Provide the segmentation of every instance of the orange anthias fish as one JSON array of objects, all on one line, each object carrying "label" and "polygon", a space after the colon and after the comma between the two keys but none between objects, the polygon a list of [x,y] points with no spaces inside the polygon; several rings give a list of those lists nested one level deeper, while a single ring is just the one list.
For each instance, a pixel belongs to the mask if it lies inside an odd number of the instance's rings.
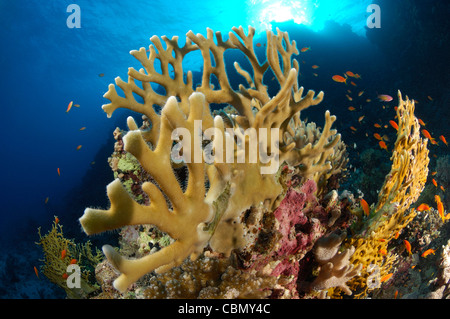
[{"label": "orange anthias fish", "polygon": [[82,145],[78,145],[76,149],[79,150],[81,149]]},{"label": "orange anthias fish", "polygon": [[354,111],[355,111],[355,108],[352,106],[351,106],[347,108],[349,109],[347,110]]},{"label": "orange anthias fish", "polygon": [[386,249],[380,249],[379,253],[383,255],[387,255],[388,253]]},{"label": "orange anthias fish", "polygon": [[382,277],[380,280],[381,283],[390,279],[393,275],[393,273],[389,273],[391,274],[388,274]]},{"label": "orange anthias fish", "polygon": [[370,208],[368,204],[364,199],[360,199],[361,207],[362,207],[364,212],[366,216],[369,216],[370,210]]},{"label": "orange anthias fish", "polygon": [[347,99],[350,101],[354,100],[347,94],[346,95]]},{"label": "orange anthias fish", "polygon": [[46,197],[45,202],[43,203],[47,204],[49,200],[49,197]]},{"label": "orange anthias fish", "polygon": [[386,143],[383,141],[379,141],[379,145],[381,148],[386,150],[387,151],[388,151]]},{"label": "orange anthias fish", "polygon": [[60,176],[60,169],[58,167],[57,170],[58,176]]},{"label": "orange anthias fish", "polygon": [[398,131],[398,126],[396,122],[392,120],[389,121],[389,122],[392,127]]},{"label": "orange anthias fish", "polygon": [[355,74],[352,72],[351,71],[347,71],[346,74],[351,77],[355,77]]},{"label": "orange anthias fish", "polygon": [[435,250],[433,249],[429,249],[425,251],[421,256],[421,257],[425,257],[424,258],[428,256],[429,254],[433,254],[433,255],[435,254]]},{"label": "orange anthias fish", "polygon": [[303,47],[301,50],[301,52],[306,52],[312,49],[309,47]]},{"label": "orange anthias fish", "polygon": [[64,259],[66,257],[67,253],[68,252],[64,249],[63,251],[62,249],[61,255],[61,259]]},{"label": "orange anthias fish", "polygon": [[62,278],[66,280],[69,276],[67,275],[69,274],[65,273],[62,275]]},{"label": "orange anthias fish", "polygon": [[362,115],[364,116],[360,116],[358,119],[358,122],[361,122],[365,117],[365,115]]},{"label": "orange anthias fish", "polygon": [[435,179],[432,179],[432,182],[435,187],[438,187],[438,185]]},{"label": "orange anthias fish", "polygon": [[424,120],[418,119],[420,125],[425,126],[427,125],[422,121]]},{"label": "orange anthias fish", "polygon": [[336,82],[348,84],[346,83],[347,79],[348,78],[345,78],[339,75],[335,75],[331,78]]},{"label": "orange anthias fish", "polygon": [[394,239],[398,239],[398,238],[400,234],[401,233],[397,231],[394,237]]},{"label": "orange anthias fish", "polygon": [[38,279],[40,279],[39,276],[37,268],[34,266],[34,271]]},{"label": "orange anthias fish", "polygon": [[375,122],[374,127],[379,128],[381,128],[381,125],[377,123],[376,124]]},{"label": "orange anthias fish", "polygon": [[357,130],[355,127],[351,126],[350,129],[354,131],[358,131]]},{"label": "orange anthias fish", "polygon": [[374,136],[376,139],[381,141],[382,139],[383,138],[379,135],[381,134],[375,133]]},{"label": "orange anthias fish", "polygon": [[363,95],[364,91],[360,91],[358,94],[359,97]]},{"label": "orange anthias fish", "polygon": [[82,127],[78,130],[82,131],[86,129],[86,127]]},{"label": "orange anthias fish", "polygon": [[445,221],[446,217],[444,215],[444,207],[442,202],[440,200],[437,204],[437,208],[439,213],[440,218],[441,216],[442,221]]},{"label": "orange anthias fish", "polygon": [[351,84],[352,85],[356,87],[358,85],[352,81],[350,82]]},{"label": "orange anthias fish", "polygon": [[72,107],[73,103],[73,101],[71,101],[68,106],[67,111],[66,109],[66,113],[69,112]]},{"label": "orange anthias fish", "polygon": [[427,130],[423,129],[421,131],[424,136],[431,141],[432,144],[437,144],[437,143],[434,138],[432,138],[430,133]]},{"label": "orange anthias fish", "polygon": [[444,136],[442,135],[438,137],[440,138],[440,139],[447,147],[448,145],[448,144]]},{"label": "orange anthias fish", "polygon": [[435,197],[434,195],[436,203],[441,202],[441,199],[439,195],[435,195]]},{"label": "orange anthias fish", "polygon": [[433,98],[431,96],[427,96],[430,101],[433,101]]},{"label": "orange anthias fish", "polygon": [[406,249],[410,255],[412,254],[411,249],[411,244],[408,242],[410,241],[404,240],[404,244]]},{"label": "orange anthias fish", "polygon": [[55,224],[58,224],[59,223],[59,219],[56,215],[55,217]]},{"label": "orange anthias fish", "polygon": [[426,211],[430,210],[430,206],[424,203],[423,203],[417,207],[417,211],[422,212],[422,211]]},{"label": "orange anthias fish", "polygon": [[317,65],[313,65],[312,67],[313,69],[317,69],[320,67]]},{"label": "orange anthias fish", "polygon": [[380,94],[379,96],[378,94],[378,97],[380,101],[389,102],[393,100],[393,98],[389,95],[384,94]]},{"label": "orange anthias fish", "polygon": [[76,264],[77,262],[77,260],[76,259],[72,259],[70,262],[70,264]]}]

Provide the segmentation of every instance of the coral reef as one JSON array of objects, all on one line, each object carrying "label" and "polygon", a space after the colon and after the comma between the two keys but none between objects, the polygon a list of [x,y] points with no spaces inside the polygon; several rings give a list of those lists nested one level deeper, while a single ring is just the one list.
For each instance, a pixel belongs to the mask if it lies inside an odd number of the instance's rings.
[{"label": "coral reef", "polygon": [[[188,31],[186,45],[178,47],[178,37],[170,39],[162,37],[168,47],[164,49],[159,38],[152,36],[149,57],[144,48],[130,53],[145,67],[139,71],[130,67],[128,84],[117,77],[115,84],[123,90],[125,97],[119,97],[114,85],[110,85],[108,92],[104,96],[112,102],[102,107],[109,116],[120,106],[145,115],[152,124],[149,130],[140,130],[131,116],[127,121],[130,130],[123,138],[124,150],[136,158],[155,183],[145,182],[141,189],[150,197],[150,205],[144,206],[134,202],[118,178],[108,186],[107,191],[112,207],[108,210],[86,209],[80,221],[86,233],[92,234],[129,225],[154,224],[176,241],[155,253],[134,261],[123,259],[111,246],[104,246],[103,251],[111,262],[122,274],[115,282],[115,287],[123,291],[143,275],[156,269],[161,272],[180,264],[186,257],[197,258],[208,243],[215,251],[229,255],[232,249],[242,246],[242,228],[236,220],[244,210],[267,201],[273,206],[283,189],[276,179],[279,163],[285,163],[297,167],[300,175],[306,179],[315,178],[323,172],[332,170],[330,159],[340,138],[331,127],[336,118],[326,112],[324,129],[314,145],[309,143],[299,148],[293,141],[284,142],[283,138],[293,117],[307,107],[318,104],[323,98],[322,92],[315,97],[311,90],[302,98],[303,90],[297,85],[298,62],[290,57],[299,53],[294,42],[290,42],[287,34],[278,30],[278,35],[267,31],[267,62],[260,64],[255,54],[253,43],[254,29],[250,27],[246,36],[242,28],[233,28],[227,41],[223,41],[221,34],[216,32],[216,44],[213,31],[208,29],[206,38]],[[223,55],[226,49],[238,49],[247,56],[253,69],[253,77],[235,62],[235,70],[247,80],[249,89],[240,84],[239,91],[232,90],[227,78]],[[171,160],[172,130],[186,129],[190,139],[189,147],[183,148],[182,158],[188,171],[187,185],[184,191],[172,170],[176,166]],[[200,50],[204,61],[202,84],[193,92],[192,72],[183,77],[182,60],[185,55],[193,50]],[[238,140],[233,141],[225,132],[223,119],[219,117],[212,118],[209,108],[209,103],[229,103],[236,109],[239,115],[233,117],[236,124],[232,131]],[[195,158],[195,140],[200,132],[204,135],[209,128],[214,130],[214,161],[210,164],[203,158]],[[279,93],[271,99],[261,79],[269,67],[281,85]],[[276,157],[253,160],[245,150],[251,147],[246,129],[252,129],[259,141],[256,154],[272,154]],[[222,141],[231,141],[233,145],[232,160],[223,161]],[[155,83],[164,87],[166,95],[160,95],[153,90],[151,83]],[[218,79],[219,88],[214,88],[211,84],[212,75]],[[157,58],[161,64],[161,73],[156,72],[154,64]],[[162,107],[160,116],[153,108],[154,103]],[[132,93],[142,96],[144,103],[138,102]],[[169,74],[169,63],[175,73],[173,77]],[[278,129],[275,133],[263,134],[274,128]],[[136,80],[141,81],[142,88],[135,84]],[[196,127],[196,121],[201,121],[201,128]],[[278,143],[279,155],[275,148]],[[206,180],[209,188],[205,187]]]},{"label": "coral reef", "polygon": [[[117,108],[125,108],[143,115],[140,127],[131,116],[127,119],[128,131],[117,128],[114,132],[115,146],[109,162],[116,179],[106,187],[111,206],[108,210],[87,208],[79,221],[87,235],[120,228],[118,250],[106,244],[103,251],[107,259],[97,264],[95,275],[103,290],[95,298],[321,298],[341,298],[344,294],[358,298],[378,291],[368,284],[372,270],[377,267],[382,278],[391,278],[390,271],[408,268],[398,257],[405,252],[399,242],[413,234],[414,218],[426,218],[411,208],[424,188],[428,172],[428,142],[420,137],[418,122],[414,115],[414,103],[399,94],[397,139],[392,157],[392,167],[375,202],[367,212],[349,191],[339,192],[339,180],[345,177],[348,158],[345,144],[331,127],[336,118],[326,111],[324,128],[300,120],[301,111],[322,101],[324,92],[303,94],[303,88],[298,86],[299,63],[292,57],[298,53],[295,42],[290,42],[288,34],[277,30],[277,34],[267,31],[266,60],[262,64],[256,55],[253,40],[255,30],[249,26],[247,35],[241,27],[234,29],[224,41],[221,34],[208,29],[206,37],[187,32],[185,46],[179,46],[177,37],[152,37],[148,56],[145,48],[130,52],[144,67],[138,71],[130,67],[127,82],[117,78],[104,96],[111,101],[103,107],[109,118]],[[228,50],[238,50],[248,59],[251,70],[245,70],[236,62],[233,69],[246,81],[235,91],[227,78],[224,53]],[[202,82],[194,87],[192,72],[183,71],[182,59],[192,51],[200,51],[203,58]],[[425,248],[439,234],[444,222],[431,217],[426,220],[432,227],[429,232],[414,233]],[[271,98],[262,79],[270,71],[281,86],[279,92]],[[224,104],[226,108],[211,113],[210,104]],[[123,91],[124,97],[117,94],[116,86]],[[383,280],[383,285],[393,282],[395,277],[391,281]],[[410,266],[413,256],[405,262]]]}]

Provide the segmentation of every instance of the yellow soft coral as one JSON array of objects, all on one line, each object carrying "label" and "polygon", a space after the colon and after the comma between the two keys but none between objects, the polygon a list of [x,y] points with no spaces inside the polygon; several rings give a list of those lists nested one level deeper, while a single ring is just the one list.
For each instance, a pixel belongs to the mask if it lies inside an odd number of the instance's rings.
[{"label": "yellow soft coral", "polygon": [[416,215],[414,210],[408,208],[415,203],[424,188],[427,179],[429,159],[427,145],[428,140],[421,138],[419,121],[414,115],[414,102],[408,99],[404,101],[399,90],[398,94],[399,104],[397,109],[398,127],[397,137],[394,147],[391,171],[387,176],[379,194],[378,202],[370,213],[370,217],[359,228],[359,233],[347,240],[347,245],[355,246],[356,250],[351,259],[353,265],[363,264],[365,267],[361,277],[353,278],[349,285],[354,290],[364,290],[360,295],[365,295],[368,288],[367,281],[370,274],[368,270],[370,264],[379,266],[379,272],[381,276],[387,275],[396,257],[387,250],[389,241],[395,237]]},{"label": "yellow soft coral", "polygon": [[[103,250],[108,259],[122,273],[113,285],[121,292],[142,276],[154,270],[162,272],[180,264],[186,257],[197,258],[208,243],[213,250],[226,254],[243,244],[242,229],[237,219],[247,208],[264,203],[273,206],[283,190],[277,179],[277,169],[284,162],[300,167],[306,177],[331,169],[330,161],[340,137],[331,127],[336,118],[325,112],[325,125],[320,138],[315,144],[309,143],[300,147],[284,138],[293,117],[302,110],[322,102],[323,92],[317,95],[311,90],[303,97],[303,88],[298,88],[297,78],[299,67],[292,55],[299,53],[294,42],[290,42],[287,34],[279,31],[277,35],[267,31],[267,61],[260,65],[253,44],[254,29],[250,27],[246,36],[241,26],[230,31],[228,40],[224,41],[219,31],[214,42],[213,30],[207,29],[207,37],[188,32],[185,46],[179,47],[177,38],[161,37],[167,45],[165,49],[158,37],[152,37],[149,57],[144,48],[130,53],[141,62],[144,68],[138,71],[130,67],[128,83],[116,78],[116,85],[123,90],[125,97],[119,96],[113,84],[104,96],[112,102],[102,107],[109,117],[118,108],[126,108],[145,115],[151,124],[151,129],[141,130],[130,116],[127,122],[130,131],[123,137],[125,151],[131,153],[156,183],[145,182],[141,187],[150,199],[150,206],[143,206],[133,200],[117,179],[108,186],[107,193],[112,205],[108,210],[87,208],[79,221],[88,235],[129,225],[154,224],[176,241],[157,252],[134,260],[125,259],[110,246],[106,245]],[[229,49],[238,49],[247,57],[253,69],[251,73],[234,64],[236,71],[245,78],[249,87],[240,84],[238,92],[232,89],[226,74],[224,52]],[[171,160],[173,132],[183,132],[183,151],[181,165],[185,165],[189,171],[185,191],[172,170],[179,165]],[[192,72],[183,73],[182,62],[185,54],[200,49],[203,59],[202,83],[193,91]],[[219,116],[212,118],[209,103],[228,103],[237,110],[234,127],[226,131],[223,119]],[[206,161],[203,152],[197,159],[196,139],[201,138],[210,129],[214,132],[213,147],[215,154],[213,161]],[[262,81],[264,73],[270,68],[282,87],[276,96],[270,97]],[[273,155],[269,160],[258,158],[251,160],[251,133],[259,142],[255,147],[258,154]],[[158,94],[151,85],[158,84],[164,88],[165,94]],[[222,141],[231,142],[231,153],[224,151]],[[161,73],[157,72],[154,67],[156,59],[161,63]],[[218,80],[219,86],[215,87],[210,83],[213,76]],[[152,106],[156,104],[163,108],[160,115]],[[143,102],[135,99],[134,94],[142,97]],[[169,66],[174,70],[174,75],[170,75]],[[269,168],[276,161],[275,170]],[[136,79],[141,82],[142,86],[135,84]]]}]

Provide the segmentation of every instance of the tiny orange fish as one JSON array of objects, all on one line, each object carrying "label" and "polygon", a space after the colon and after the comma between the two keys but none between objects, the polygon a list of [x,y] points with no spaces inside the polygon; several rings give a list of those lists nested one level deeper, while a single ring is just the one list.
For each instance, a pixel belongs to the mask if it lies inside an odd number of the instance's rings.
[{"label": "tiny orange fish", "polygon": [[66,113],[69,112],[72,107],[73,103],[73,101],[71,101],[68,105],[66,112]]},{"label": "tiny orange fish", "polygon": [[422,121],[424,120],[418,119],[420,125],[425,126],[427,125]]},{"label": "tiny orange fish", "polygon": [[78,130],[82,131],[86,129],[86,127],[82,127]]},{"label": "tiny orange fish", "polygon": [[347,99],[350,101],[354,100],[347,94],[346,95]]},{"label": "tiny orange fish", "polygon": [[370,208],[368,204],[364,199],[360,199],[360,202],[364,212],[366,216],[369,216],[370,210]]},{"label": "tiny orange fish", "polygon": [[438,187],[438,185],[435,179],[432,179],[432,182],[435,187]]},{"label": "tiny orange fish", "polygon": [[358,79],[362,78],[361,77],[359,74],[355,74],[354,77]]},{"label": "tiny orange fish", "polygon": [[364,91],[360,91],[358,94],[359,97],[363,95]]},{"label": "tiny orange fish", "polygon": [[379,96],[378,94],[378,97],[380,101],[389,102],[393,100],[393,98],[389,95],[384,94],[380,94]]},{"label": "tiny orange fish", "polygon": [[439,213],[440,218],[441,216],[442,221],[445,221],[446,217],[444,215],[444,207],[442,202],[438,202],[437,204],[437,208]]},{"label": "tiny orange fish", "polygon": [[336,82],[343,83],[348,84],[346,83],[347,79],[339,75],[335,75],[331,78]]},{"label": "tiny orange fish", "polygon": [[60,169],[58,167],[57,170],[58,176],[60,176]]},{"label": "tiny orange fish", "polygon": [[441,185],[440,187],[443,192],[445,192],[445,188]]},{"label": "tiny orange fish", "polygon": [[354,131],[358,131],[357,130],[355,127],[351,126],[350,129]]},{"label": "tiny orange fish", "polygon": [[435,250],[433,249],[429,249],[425,251],[421,256],[421,257],[425,257],[424,258],[428,256],[429,254],[433,254],[433,255],[435,254]]},{"label": "tiny orange fish", "polygon": [[61,259],[64,259],[66,257],[67,253],[68,252],[64,249],[63,251],[62,249],[61,255]]},{"label": "tiny orange fish", "polygon": [[397,299],[398,295],[398,290],[396,290],[394,295],[394,299]]},{"label": "tiny orange fish", "polygon": [[394,239],[398,239],[398,238],[400,234],[398,231],[397,231],[394,237]]},{"label": "tiny orange fish", "polygon": [[430,174],[433,176],[437,174],[437,171],[435,171]]},{"label": "tiny orange fish", "polygon": [[381,125],[377,123],[376,124],[375,122],[374,127],[379,128],[381,128]]},{"label": "tiny orange fish", "polygon": [[381,134],[375,133],[374,136],[376,139],[381,141],[382,139],[383,138],[379,135]]},{"label": "tiny orange fish", "polygon": [[72,106],[79,107],[80,107],[80,104],[75,104]]},{"label": "tiny orange fish", "polygon": [[390,279],[393,275],[393,273],[389,273],[391,274],[388,274],[382,277],[380,280],[381,283]]},{"label": "tiny orange fish", "polygon": [[62,276],[63,279],[65,280],[69,277],[67,273],[64,273]]},{"label": "tiny orange fish", "polygon": [[309,47],[303,47],[301,50],[301,52],[306,52],[312,49]]},{"label": "tiny orange fish", "polygon": [[448,145],[448,144],[444,136],[442,135],[438,137],[440,138],[440,139],[447,147]]},{"label": "tiny orange fish", "polygon": [[352,86],[353,84],[353,86],[357,87],[357,84],[352,81],[350,82]]},{"label": "tiny orange fish", "polygon": [[103,73],[98,74],[99,77],[102,77],[106,74]]},{"label": "tiny orange fish", "polygon": [[72,259],[70,262],[70,264],[76,264],[77,262],[77,260],[76,259]]},{"label": "tiny orange fish", "polygon": [[417,207],[417,211],[421,212],[430,210],[430,206],[424,203],[423,203]]},{"label": "tiny orange fish", "polygon": [[58,224],[59,223],[59,219],[56,215],[55,217],[55,224]]},{"label": "tiny orange fish", "polygon": [[411,244],[408,242],[410,241],[404,240],[404,244],[406,249],[410,255],[412,254],[411,249]]},{"label": "tiny orange fish", "polygon": [[76,149],[79,150],[81,149],[82,145],[78,145]]},{"label": "tiny orange fish", "polygon": [[366,99],[366,102],[369,103],[371,102],[371,99]]},{"label": "tiny orange fish", "polygon": [[347,108],[349,109],[347,110],[354,111],[355,111],[355,108],[352,106],[351,106]]},{"label": "tiny orange fish", "polygon": [[38,279],[40,279],[39,276],[37,268],[34,266],[34,271]]},{"label": "tiny orange fish", "polygon": [[435,139],[431,137],[431,135],[427,130],[423,129],[421,131],[424,136],[432,141]]},{"label": "tiny orange fish", "polygon": [[387,255],[388,254],[386,249],[380,249],[379,253],[383,255]]},{"label": "tiny orange fish", "polygon": [[426,97],[431,101],[433,101],[433,98],[429,96]]},{"label": "tiny orange fish", "polygon": [[320,67],[317,65],[313,65],[312,67],[313,69],[317,69]]},{"label": "tiny orange fish", "polygon": [[441,199],[439,195],[436,195],[434,196],[436,203],[441,202]]},{"label": "tiny orange fish", "polygon": [[389,122],[392,127],[397,130],[398,130],[398,126],[396,122],[392,120],[389,121]]},{"label": "tiny orange fish", "polygon": [[349,71],[347,71],[346,74],[351,77],[354,77],[355,75],[353,72]]},{"label": "tiny orange fish", "polygon": [[361,116],[358,118],[359,123],[360,122],[365,118],[365,115]]},{"label": "tiny orange fish", "polygon": [[47,204],[49,200],[49,197],[46,197],[45,202],[43,203]]},{"label": "tiny orange fish", "polygon": [[386,143],[383,141],[379,141],[379,144],[380,148],[385,149],[387,151],[388,151]]},{"label": "tiny orange fish", "polygon": [[317,73],[313,73],[314,76],[317,77],[318,77],[318,74]]}]

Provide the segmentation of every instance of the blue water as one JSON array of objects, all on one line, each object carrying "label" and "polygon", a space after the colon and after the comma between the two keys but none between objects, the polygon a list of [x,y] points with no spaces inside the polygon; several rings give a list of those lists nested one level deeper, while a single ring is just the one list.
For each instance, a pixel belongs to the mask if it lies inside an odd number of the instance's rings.
[{"label": "blue water", "polygon": [[[204,34],[207,27],[225,34],[234,26],[256,26],[258,41],[265,42],[265,27],[290,31],[290,38],[296,40],[299,49],[308,46],[312,50],[299,56],[301,71],[300,84],[306,88],[325,92],[325,101],[303,115],[322,126],[324,110],[328,109],[339,117],[336,126],[348,145],[357,144],[360,148],[377,147],[376,141],[362,134],[352,134],[348,127],[358,124],[358,117],[364,115],[371,120],[364,131],[371,137],[375,120],[385,123],[394,116],[392,109],[384,113],[373,104],[360,103],[364,111],[351,113],[347,112],[346,90],[365,91],[365,97],[375,100],[378,93],[389,94],[396,98],[397,89],[419,101],[416,113],[428,122],[431,135],[450,137],[448,126],[450,94],[448,40],[441,40],[450,34],[447,18],[449,6],[443,1],[405,1],[415,5],[420,13],[401,11],[390,1],[321,0],[309,1],[264,1],[260,0],[192,1],[161,0],[111,1],[76,1],[81,10],[81,28],[69,28],[67,7],[75,1],[1,0],[0,5],[0,77],[2,138],[0,164],[2,171],[2,203],[0,227],[2,241],[15,243],[22,238],[37,241],[37,226],[49,227],[53,215],[58,215],[71,235],[83,238],[77,219],[87,206],[108,206],[105,185],[114,179],[106,160],[113,150],[112,132],[116,126],[125,127],[126,110],[118,110],[109,120],[100,105],[108,102],[102,96],[117,75],[126,80],[128,67],[139,67],[128,51],[150,45],[149,38],[154,35],[179,36],[182,43],[188,30]],[[366,30],[367,7],[371,2],[380,4],[382,11],[381,29]],[[330,76],[351,70],[362,75],[357,88],[345,87],[332,81]],[[201,62],[197,57],[185,62],[185,68],[200,72]],[[65,113],[70,100],[80,105]],[[448,150],[435,148],[435,154],[448,154]],[[315,77],[311,68],[313,64],[320,65]],[[434,101],[426,99],[429,94]],[[357,157],[356,150],[351,155]]]}]

